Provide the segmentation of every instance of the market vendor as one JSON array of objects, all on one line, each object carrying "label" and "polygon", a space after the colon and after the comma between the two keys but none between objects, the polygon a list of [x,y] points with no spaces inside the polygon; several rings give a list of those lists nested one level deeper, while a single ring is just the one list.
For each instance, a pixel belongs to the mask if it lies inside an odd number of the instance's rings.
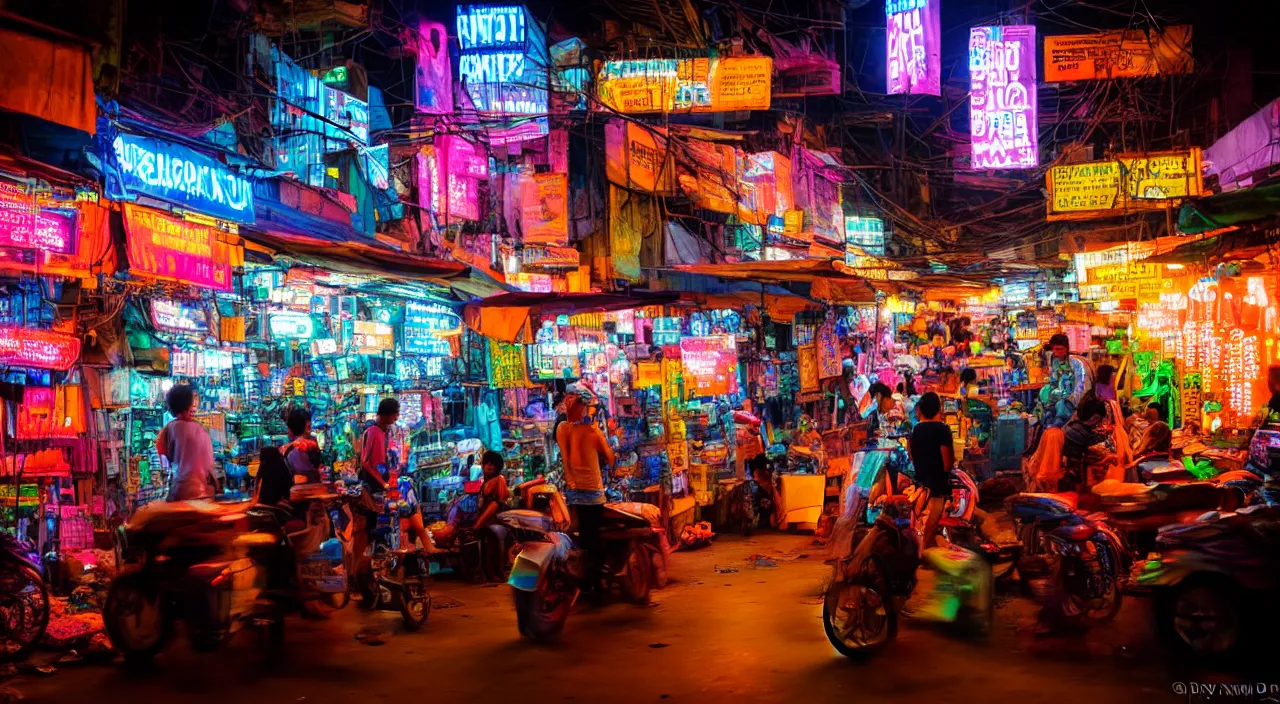
[{"label": "market vendor", "polygon": [[1077,391],[1082,380],[1077,378],[1077,372],[1071,360],[1069,337],[1062,333],[1056,333],[1049,339],[1048,346],[1052,354],[1049,373],[1048,382],[1041,390],[1040,399],[1043,406],[1043,426],[1048,428],[1065,426],[1071,418],[1080,400]]}]

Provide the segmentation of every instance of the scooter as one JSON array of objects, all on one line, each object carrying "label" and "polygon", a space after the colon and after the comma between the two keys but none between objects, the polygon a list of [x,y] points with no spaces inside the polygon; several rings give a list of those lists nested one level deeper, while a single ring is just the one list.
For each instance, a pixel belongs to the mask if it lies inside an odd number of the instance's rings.
[{"label": "scooter", "polygon": [[[429,590],[430,578],[430,562],[426,553],[417,547],[401,548],[401,502],[394,497],[384,503],[385,509],[373,531],[370,547],[370,573],[365,584],[361,585],[363,607],[370,610],[398,611],[407,630],[414,631],[421,629],[431,614],[432,598]],[[417,510],[415,506],[407,506],[407,510]]]},{"label": "scooter", "polygon": [[44,635],[50,616],[48,587],[40,567],[34,546],[20,540],[0,528],[0,663],[20,659],[31,652]]},{"label": "scooter", "polygon": [[850,658],[865,658],[874,655],[895,638],[902,607],[915,589],[917,569],[922,561],[937,570],[937,581],[919,615],[923,619],[952,624],[973,633],[986,634],[993,620],[993,579],[990,565],[976,553],[956,546],[920,550],[912,499],[901,494],[885,498],[874,523],[847,555],[837,559],[823,603],[824,630],[828,639],[838,652]]},{"label": "scooter", "polygon": [[[537,537],[521,544],[507,583],[512,587],[519,633],[539,643],[552,639],[561,633],[585,576],[585,555],[572,537],[561,531],[540,532],[519,513],[506,512],[498,517],[506,525],[535,533]],[[642,604],[647,603],[653,582],[654,549],[649,540],[655,535],[652,518],[635,509],[648,504],[606,504],[601,529],[601,539],[605,556],[604,572],[609,583],[620,586],[628,600]]]},{"label": "scooter", "polygon": [[1159,531],[1155,544],[1156,553],[1139,570],[1137,582],[1153,591],[1157,629],[1167,643],[1178,651],[1203,658],[1228,659],[1249,640],[1280,620],[1280,609],[1275,608],[1280,592],[1280,505],[1255,505],[1233,513],[1210,512],[1194,523],[1168,526]]}]

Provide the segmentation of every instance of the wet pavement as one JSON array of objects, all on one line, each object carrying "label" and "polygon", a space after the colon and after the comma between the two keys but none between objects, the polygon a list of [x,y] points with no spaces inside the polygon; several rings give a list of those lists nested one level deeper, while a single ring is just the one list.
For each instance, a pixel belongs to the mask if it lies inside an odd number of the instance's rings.
[{"label": "wet pavement", "polygon": [[[353,605],[326,621],[290,620],[285,660],[267,667],[252,636],[240,638],[212,656],[192,653],[180,641],[146,673],[130,672],[118,664],[63,667],[48,677],[22,676],[7,682],[29,702],[165,702],[260,702],[320,704],[330,702],[730,702],[961,702],[988,701],[1109,703],[1189,701],[1173,693],[1174,682],[1222,680],[1221,675],[1174,663],[1152,635],[1147,599],[1128,598],[1116,623],[1077,636],[1034,638],[1035,607],[1025,599],[1002,598],[992,634],[984,641],[961,640],[926,624],[905,623],[897,641],[869,662],[850,662],[835,653],[823,634],[820,593],[830,568],[822,563],[826,551],[801,534],[763,534],[750,539],[722,535],[710,548],[671,556],[671,585],[655,593],[649,607],[618,603],[599,608],[576,607],[560,643],[541,647],[518,637],[508,587],[468,585],[441,578],[432,589],[437,605],[422,632],[404,633],[397,612],[367,613]],[[381,633],[373,646],[355,636]]]}]

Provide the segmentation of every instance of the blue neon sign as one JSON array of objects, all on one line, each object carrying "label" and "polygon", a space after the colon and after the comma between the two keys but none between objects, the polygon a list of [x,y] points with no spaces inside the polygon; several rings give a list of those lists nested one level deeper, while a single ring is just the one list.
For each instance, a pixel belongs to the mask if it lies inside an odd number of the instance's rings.
[{"label": "blue neon sign", "polygon": [[163,200],[190,210],[225,220],[252,224],[255,220],[251,182],[214,158],[181,145],[162,140],[120,132],[115,138],[113,145],[120,184],[130,196],[144,195]]}]

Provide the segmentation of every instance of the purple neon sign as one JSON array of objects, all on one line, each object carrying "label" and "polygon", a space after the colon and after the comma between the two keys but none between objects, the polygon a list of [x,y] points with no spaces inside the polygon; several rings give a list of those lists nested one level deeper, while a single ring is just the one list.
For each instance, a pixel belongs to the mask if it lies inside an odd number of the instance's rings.
[{"label": "purple neon sign", "polygon": [[921,94],[940,95],[940,67],[939,0],[886,0],[887,30],[887,94]]},{"label": "purple neon sign", "polygon": [[972,166],[974,170],[1035,168],[1039,163],[1037,119],[1037,77],[1035,27],[1030,25],[971,27],[969,47]]}]

